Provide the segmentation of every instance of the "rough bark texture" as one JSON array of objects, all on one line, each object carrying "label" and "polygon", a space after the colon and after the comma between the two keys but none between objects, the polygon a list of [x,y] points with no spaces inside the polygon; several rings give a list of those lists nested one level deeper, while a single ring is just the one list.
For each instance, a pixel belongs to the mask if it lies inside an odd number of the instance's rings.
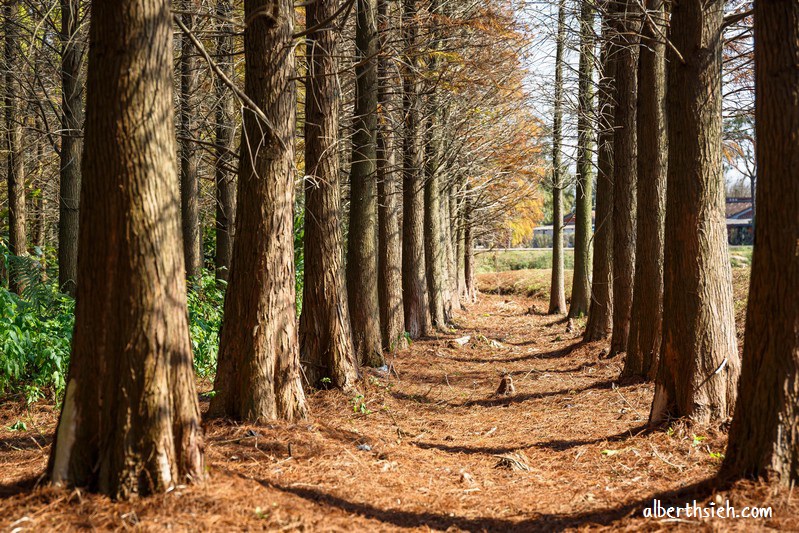
[{"label": "rough bark texture", "polygon": [[[234,173],[230,170],[233,164],[234,124],[235,104],[231,91],[217,75],[214,80],[215,94],[217,98],[215,140],[215,169],[216,201],[215,216],[216,234],[215,267],[216,279],[228,281],[232,250],[235,208],[236,183]],[[216,61],[220,69],[229,79],[233,79],[234,72],[232,55],[234,51],[233,34],[234,29],[230,19],[232,12],[230,0],[217,0],[216,9],[219,23],[217,28],[218,34],[216,40]]]},{"label": "rough bark texture", "polygon": [[180,203],[175,153],[172,71],[172,18],[167,0],[94,0],[92,10],[87,97],[86,150],[83,156],[76,319],[67,389],[49,463],[49,475],[54,484],[82,485],[120,499],[163,491],[204,477],[200,415],[195,388],[187,317],[183,259],[180,243]]},{"label": "rough bark texture", "polygon": [[376,0],[357,0],[357,17],[356,40],[357,57],[356,72],[356,91],[352,159],[350,175],[350,213],[347,258],[347,285],[355,351],[358,359],[365,366],[383,366],[378,290],[377,211],[377,185],[376,164],[378,80],[377,73],[377,59],[378,41]]},{"label": "rough bark texture", "polygon": [[[383,347],[390,351],[402,348],[406,345],[404,316],[402,294],[402,254],[400,232],[401,193],[399,180],[400,173],[397,154],[399,142],[395,132],[393,111],[398,107],[397,99],[394,95],[400,91],[399,74],[395,66],[387,59],[386,54],[381,54],[378,63],[379,75],[378,98],[380,111],[378,129],[377,171],[378,203],[378,283],[381,327]],[[378,9],[380,20],[380,28],[381,50],[385,47],[388,32],[383,30],[391,27],[395,12],[389,12],[389,0],[378,0]]]},{"label": "rough bark texture", "polygon": [[[4,48],[5,63],[7,70],[5,77],[4,98],[6,134],[5,144],[6,154],[6,171],[8,198],[9,240],[9,250],[13,255],[20,256],[27,255],[25,180],[23,149],[23,124],[17,112],[20,106],[18,80],[20,64],[19,51],[20,38],[17,26],[18,1],[11,0],[4,5],[3,10],[5,31]],[[21,293],[24,289],[24,284],[11,267],[9,285],[11,291]]]},{"label": "rough bark texture", "polygon": [[295,280],[293,239],[295,91],[294,83],[293,4],[290,0],[245,0],[245,18],[250,21],[244,33],[245,65],[245,93],[265,114],[270,124],[265,124],[253,111],[247,110],[244,119],[245,141],[242,145],[240,158],[235,238],[220,341],[218,369],[214,385],[216,393],[208,410],[211,415],[255,422],[279,418],[292,420],[305,417],[307,409],[301,383],[295,303]]},{"label": "rough bark texture", "polygon": [[473,209],[468,198],[465,200],[464,213],[464,275],[466,291],[466,301],[470,303],[476,303],[478,296],[478,289],[476,281],[476,266],[474,252],[474,242]]},{"label": "rough bark texture", "polygon": [[615,55],[615,92],[616,100],[614,124],[613,225],[613,323],[610,351],[610,356],[626,351],[631,315],[634,278],[636,231],[637,138],[636,123],[638,39],[636,35],[639,30],[637,0],[625,0],[617,9],[612,51]]},{"label": "rough bark texture", "polygon": [[403,206],[402,279],[405,327],[411,338],[418,338],[429,333],[432,328],[429,308],[425,267],[424,232],[424,169],[423,134],[421,120],[420,82],[417,76],[419,62],[415,48],[418,31],[416,18],[416,0],[404,0],[403,27],[407,56],[405,60],[407,66],[403,74],[403,106],[405,118],[403,178]]},{"label": "rough bark texture", "polygon": [[[347,390],[353,386],[358,377],[355,360],[342,259],[341,207],[339,181],[339,159],[337,149],[339,122],[339,91],[337,79],[337,32],[322,28],[307,35],[308,72],[306,79],[305,118],[305,207],[303,304],[299,327],[300,353],[307,383],[315,387],[332,386]],[[336,13],[337,2],[332,0],[320,0],[306,7],[306,28],[317,27]]]},{"label": "rough bark texture", "polygon": [[[180,148],[181,209],[186,275],[193,278],[200,275],[202,267],[201,240],[199,217],[199,155],[195,141],[199,136],[197,124],[199,82],[196,51],[188,35],[183,32],[181,40],[180,71],[181,80],[180,89],[180,124],[179,133],[181,137]],[[194,13],[199,11],[199,0],[181,0],[180,5],[183,12],[180,16],[184,25],[190,30],[194,31],[195,19]]]},{"label": "rough bark texture", "polygon": [[799,66],[799,5],[793,0],[775,0],[768,2],[756,2],[754,15],[755,41],[756,124],[758,181],[757,192],[757,223],[739,394],[723,470],[727,475],[771,478],[791,487],[799,480],[799,309],[795,297],[799,292],[799,255],[796,250],[799,231]]},{"label": "rough bark texture", "polygon": [[[613,90],[615,62],[609,59],[610,48],[607,39],[603,39],[601,59],[602,70],[598,87],[598,152],[597,161],[598,165],[594,245],[593,269],[590,305],[584,340],[590,342],[606,339],[610,334],[612,327],[612,293],[613,233],[612,228],[613,184],[613,107],[614,103]],[[608,25],[603,22],[603,34],[607,35]]]},{"label": "rough bark texture", "polygon": [[592,124],[594,111],[593,70],[595,44],[594,33],[594,7],[591,0],[581,2],[580,23],[580,52],[578,80],[578,121],[577,176],[575,196],[575,231],[574,254],[574,273],[569,313],[569,317],[574,318],[586,315],[589,310],[591,290],[591,253],[593,202],[593,163],[592,158],[594,139]]},{"label": "rough bark texture", "polygon": [[667,115],[669,144],[665,241],[663,342],[650,421],[657,424],[667,416],[688,417],[697,422],[724,421],[732,414],[740,365],[735,332],[731,271],[728,255],[725,219],[725,184],[722,170],[721,125],[721,69],[723,0],[714,0],[705,4],[690,2],[674,4],[671,20],[671,40],[678,51],[692,51],[684,56],[685,64],[669,51],[667,85]]},{"label": "rough bark texture", "polygon": [[440,139],[437,132],[436,105],[436,100],[432,98],[431,111],[432,115],[428,123],[426,151],[424,197],[424,235],[426,270],[430,310],[432,325],[437,328],[445,328],[447,321],[444,310],[445,295],[444,264],[444,249],[442,240],[441,219],[441,200],[439,178],[439,163],[441,148]]},{"label": "rough bark texture", "polygon": [[663,284],[663,248],[665,212],[665,195],[667,168],[667,145],[665,115],[665,44],[659,36],[665,34],[665,16],[663,0],[648,0],[646,6],[651,20],[657,25],[657,29],[647,21],[644,25],[642,33],[644,46],[640,49],[638,77],[638,86],[642,88],[638,96],[637,125],[638,160],[636,261],[633,300],[627,350],[622,376],[629,377],[635,376],[654,379],[661,340]]},{"label": "rough bark texture", "polygon": [[551,281],[550,291],[549,314],[563,314],[567,312],[565,293],[564,269],[563,228],[563,190],[564,186],[563,179],[564,170],[561,155],[563,104],[563,71],[566,22],[565,0],[559,0],[558,23],[556,49],[554,114],[552,148],[552,162],[553,166],[552,177],[553,235]]},{"label": "rough bark texture", "polygon": [[83,117],[83,92],[84,82],[81,69],[84,53],[84,48],[79,35],[80,19],[79,12],[80,4],[79,0],[61,0],[61,30],[62,52],[61,77],[62,87],[62,124],[60,158],[60,167],[58,245],[59,286],[63,292],[74,296],[76,287],[79,220],[80,173],[81,161]]}]

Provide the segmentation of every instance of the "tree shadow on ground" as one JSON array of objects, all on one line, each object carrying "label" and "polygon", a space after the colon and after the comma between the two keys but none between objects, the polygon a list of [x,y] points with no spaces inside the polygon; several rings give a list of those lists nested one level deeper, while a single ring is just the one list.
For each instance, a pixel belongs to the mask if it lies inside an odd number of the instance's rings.
[{"label": "tree shadow on ground", "polygon": [[[702,500],[712,495],[715,491],[727,488],[728,484],[721,484],[714,477],[682,488],[654,493],[647,497],[614,507],[597,509],[571,514],[540,514],[534,518],[518,520],[484,517],[465,517],[433,512],[419,512],[382,508],[366,503],[355,502],[315,488],[285,486],[264,480],[257,480],[262,486],[289,493],[322,506],[334,508],[369,519],[377,520],[387,525],[408,528],[418,528],[425,527],[443,530],[454,528],[469,531],[533,532],[542,531],[559,531],[593,525],[600,526],[608,526],[622,519],[635,516],[642,516],[643,509],[650,507],[655,499],[659,500],[663,506],[676,505],[695,499]],[[657,525],[650,521],[650,525]]]},{"label": "tree shadow on ground", "polygon": [[490,447],[451,446],[449,445],[417,441],[410,443],[419,448],[428,450],[433,449],[455,454],[482,455],[498,455],[511,453],[533,447],[535,445],[504,446]]},{"label": "tree shadow on ground", "polygon": [[[455,357],[444,355],[438,355],[442,358],[465,363],[509,363],[540,359],[548,360],[568,357],[577,348],[581,347],[582,343],[575,343],[564,347],[546,352],[537,352],[515,357],[483,358]],[[511,346],[520,346],[523,344],[513,345]]]},{"label": "tree shadow on ground", "polygon": [[0,438],[0,451],[17,451],[40,450],[52,443],[52,436],[38,435],[20,435]]},{"label": "tree shadow on ground", "polygon": [[509,396],[497,396],[486,399],[472,400],[459,404],[451,404],[452,407],[469,407],[473,406],[490,407],[506,407],[512,404],[541,399],[556,396],[569,396],[578,394],[592,390],[607,390],[615,387],[633,386],[631,385],[619,385],[617,380],[603,380],[591,384],[585,387],[564,389],[555,391],[550,391],[520,394],[516,394]]},{"label": "tree shadow on ground", "polygon": [[549,449],[555,451],[565,451],[576,447],[601,443],[606,442],[619,442],[624,441],[630,438],[651,433],[655,430],[646,423],[640,425],[611,436],[603,437],[592,439],[559,440],[552,440],[544,442],[536,443],[532,446],[539,448]]}]

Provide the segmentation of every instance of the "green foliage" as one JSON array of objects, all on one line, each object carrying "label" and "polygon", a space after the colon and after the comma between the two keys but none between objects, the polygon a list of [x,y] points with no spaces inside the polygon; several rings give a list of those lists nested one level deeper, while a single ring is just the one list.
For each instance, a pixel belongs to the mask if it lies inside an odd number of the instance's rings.
[{"label": "green foliage", "polygon": [[294,242],[295,272],[296,304],[297,314],[301,313],[304,282],[304,206],[300,205],[295,209],[294,224]]},{"label": "green foliage", "polygon": [[[74,299],[57,291],[55,273],[45,272],[35,257],[8,257],[7,250],[3,257],[26,286],[21,297],[0,286],[0,397],[9,394],[21,395],[29,404],[47,396],[55,403],[64,390],[69,363],[75,306]],[[203,276],[193,282],[188,293],[188,309],[192,345],[197,373],[202,377],[215,372],[219,341],[219,332],[222,320],[225,284],[218,282],[211,273],[204,272]]]},{"label": "green foliage", "polygon": [[366,415],[371,414],[371,411],[367,408],[367,403],[363,394],[357,394],[351,401],[354,413],[358,413]]},{"label": "green foliage", "polygon": [[53,400],[63,391],[67,371],[74,318],[74,302],[71,298],[56,291],[54,283],[43,283],[31,290],[29,299],[22,298],[0,287],[0,395],[7,392],[22,393],[29,403],[38,400],[46,390],[52,392]]},{"label": "green foliage", "polygon": [[216,279],[212,272],[204,271],[202,276],[191,286],[187,296],[190,332],[196,372],[203,377],[213,374],[216,368],[219,342],[219,334],[223,315],[225,282]]}]

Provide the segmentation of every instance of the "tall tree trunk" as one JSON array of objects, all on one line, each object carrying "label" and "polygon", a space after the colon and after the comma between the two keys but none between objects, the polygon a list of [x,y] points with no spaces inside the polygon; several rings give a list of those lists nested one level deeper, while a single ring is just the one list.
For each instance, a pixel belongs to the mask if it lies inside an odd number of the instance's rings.
[{"label": "tall tree trunk", "polygon": [[661,36],[667,32],[663,0],[647,0],[648,16],[642,31],[643,44],[640,50],[638,76],[638,86],[647,89],[639,91],[637,113],[638,172],[636,258],[633,300],[629,338],[622,376],[629,377],[635,376],[653,379],[661,343],[663,283],[663,248],[665,212],[665,193],[667,173],[667,144],[665,116],[665,45]]},{"label": "tall tree trunk", "polygon": [[[181,78],[180,103],[180,155],[181,205],[184,253],[187,278],[197,278],[201,273],[202,266],[201,239],[199,217],[199,158],[195,139],[199,138],[197,115],[199,110],[197,98],[199,87],[198,67],[195,50],[188,34],[183,32],[181,42],[180,69]],[[193,14],[199,11],[199,0],[181,0],[180,5],[183,12],[180,16],[183,23],[190,31],[194,31],[196,16]]]},{"label": "tall tree trunk", "polygon": [[476,303],[478,295],[477,283],[476,285],[474,246],[473,208],[469,199],[466,199],[464,210],[464,274],[466,290],[466,298],[469,303]]},{"label": "tall tree trunk", "polygon": [[616,100],[614,124],[613,225],[613,320],[610,357],[626,351],[630,325],[633,293],[635,259],[636,223],[637,146],[636,123],[638,44],[637,34],[640,30],[640,11],[637,6],[637,0],[625,0],[617,9],[611,53],[615,54],[615,92]]},{"label": "tall tree trunk", "polygon": [[576,202],[575,211],[574,273],[569,311],[569,317],[576,318],[586,315],[589,309],[591,290],[591,240],[593,217],[593,163],[592,159],[594,139],[592,124],[594,111],[593,70],[595,44],[594,31],[595,12],[592,0],[581,1],[580,24],[580,49],[578,89],[578,120],[577,175],[575,196]]},{"label": "tall tree trunk", "polygon": [[377,247],[377,196],[376,153],[378,81],[377,72],[377,59],[378,41],[376,0],[357,0],[357,17],[356,40],[357,57],[356,72],[356,93],[352,158],[350,177],[350,215],[347,258],[347,284],[354,345],[358,360],[365,366],[383,366],[382,346],[377,279],[378,256]]},{"label": "tall tree trunk", "polygon": [[[25,177],[23,155],[23,126],[17,111],[20,107],[18,78],[20,69],[19,52],[20,38],[17,26],[17,12],[19,8],[17,0],[9,0],[3,7],[5,32],[4,51],[6,69],[4,95],[6,134],[6,165],[9,213],[9,251],[16,256],[27,256]],[[24,282],[11,267],[9,285],[12,292],[22,293],[25,287]]]},{"label": "tall tree trunk", "polygon": [[431,98],[431,116],[428,121],[426,150],[424,196],[424,237],[427,284],[432,325],[437,328],[446,328],[446,317],[444,311],[445,296],[443,255],[444,249],[442,244],[440,184],[439,179],[439,166],[441,148],[437,120],[437,102],[435,98]]},{"label": "tall tree trunk", "polygon": [[553,166],[552,177],[553,233],[551,281],[550,291],[549,314],[566,314],[566,307],[564,273],[563,224],[564,215],[563,210],[563,166],[561,158],[563,103],[563,79],[565,36],[566,25],[565,0],[559,0],[558,23],[556,49],[554,115],[552,149],[552,162]]},{"label": "tall tree trunk", "polygon": [[787,486],[793,486],[799,479],[799,339],[799,308],[796,304],[796,296],[799,292],[799,258],[796,241],[799,229],[799,76],[799,4],[790,0],[776,0],[769,2],[756,2],[754,15],[757,166],[759,173],[757,195],[758,214],[739,395],[722,472],[728,475],[772,478]]},{"label": "tall tree trunk", "polygon": [[342,243],[340,205],[338,141],[339,115],[337,74],[337,51],[338,33],[324,26],[325,22],[336,14],[337,0],[320,0],[306,6],[306,28],[319,28],[308,34],[306,44],[309,70],[306,79],[305,118],[305,206],[303,303],[299,328],[300,352],[307,382],[314,387],[324,387],[323,379],[327,378],[332,386],[347,390],[353,386],[358,377],[354,355],[342,256]]},{"label": "tall tree trunk", "polygon": [[62,104],[62,131],[61,135],[58,240],[59,287],[64,292],[74,296],[76,287],[79,220],[79,209],[83,115],[83,96],[84,82],[81,69],[84,53],[84,48],[79,34],[80,22],[80,0],[61,0],[61,30],[62,52],[61,62]]},{"label": "tall tree trunk", "polygon": [[424,233],[424,158],[420,103],[420,81],[418,77],[419,62],[417,46],[418,26],[416,0],[404,0],[403,21],[403,30],[406,48],[405,69],[403,76],[403,104],[405,120],[404,142],[403,193],[402,287],[406,330],[413,340],[429,333],[432,328],[429,308],[425,264]]},{"label": "tall tree trunk", "polygon": [[301,379],[296,321],[294,251],[293,245],[295,90],[293,79],[296,73],[293,42],[294,10],[292,0],[245,0],[245,19],[249,21],[244,33],[245,71],[245,94],[262,110],[267,120],[263,120],[252,110],[246,110],[239,168],[235,238],[220,341],[218,368],[214,386],[216,393],[208,410],[211,415],[255,422],[279,418],[292,420],[305,417],[307,410]]},{"label": "tall tree trunk", "polygon": [[731,271],[728,254],[725,218],[725,185],[722,168],[721,125],[722,116],[721,75],[723,0],[715,0],[703,3],[674,3],[671,19],[671,40],[676,50],[692,52],[683,56],[684,63],[671,51],[669,55],[667,82],[667,117],[669,142],[665,237],[663,340],[650,421],[657,424],[668,416],[688,417],[699,423],[725,420],[732,414],[740,365],[735,332]]},{"label": "tall tree trunk", "polygon": [[[216,197],[215,222],[216,226],[215,271],[217,280],[228,281],[232,250],[235,209],[235,177],[230,169],[233,163],[234,126],[235,104],[231,92],[217,75],[214,81],[215,94],[217,100],[215,137],[215,175]],[[218,18],[218,34],[216,40],[216,60],[220,69],[231,80],[234,74],[233,63],[233,27],[231,22],[232,8],[230,0],[217,0],[216,11]]]},{"label": "tall tree trunk", "polygon": [[398,141],[394,126],[394,111],[399,106],[395,96],[399,86],[397,69],[387,57],[388,28],[392,27],[395,13],[389,11],[389,0],[378,0],[378,11],[380,19],[380,27],[387,31],[380,30],[379,83],[378,87],[379,115],[377,161],[378,215],[378,280],[380,315],[383,347],[392,351],[406,346],[404,316],[402,297],[402,273],[401,269],[402,257],[400,231],[401,196],[397,155]]},{"label": "tall tree trunk", "polygon": [[457,288],[460,301],[462,305],[469,300],[466,283],[465,252],[466,220],[465,211],[466,213],[465,182],[464,178],[460,177],[457,182],[460,199],[455,196],[456,206],[455,213],[453,218],[456,230],[456,245],[455,264]]},{"label": "tall tree trunk", "polygon": [[460,301],[458,295],[457,285],[456,262],[454,240],[454,225],[452,213],[452,208],[454,204],[452,200],[453,194],[453,188],[451,183],[443,188],[441,199],[441,223],[442,239],[444,250],[444,282],[446,286],[445,294],[448,294],[448,300],[445,300],[445,318],[450,322],[455,309],[460,309]]},{"label": "tall tree trunk", "polygon": [[40,115],[36,113],[34,121],[34,128],[37,133],[36,144],[36,153],[35,160],[36,164],[34,193],[32,199],[33,218],[34,217],[31,239],[33,246],[38,247],[42,252],[39,258],[43,270],[46,269],[46,255],[43,250],[46,243],[47,209],[47,201],[45,197],[45,191],[47,187],[47,181],[44,174],[44,148],[43,135],[37,132],[44,132],[43,122]]},{"label": "tall tree trunk", "polygon": [[92,9],[87,98],[86,139],[82,175],[76,318],[67,388],[49,464],[49,474],[53,483],[86,486],[118,499],[166,491],[204,476],[201,419],[195,388],[186,307],[186,291],[180,233],[178,181],[175,153],[172,71],[172,22],[168,0],[93,0]]},{"label": "tall tree trunk", "polygon": [[615,74],[615,63],[610,56],[610,47],[608,37],[609,27],[606,18],[603,22],[603,42],[601,54],[601,70],[598,91],[599,110],[597,115],[598,141],[597,167],[598,165],[593,266],[591,293],[591,300],[584,338],[586,342],[603,340],[610,336],[612,328],[613,302],[612,285],[613,253],[613,144],[614,98],[613,93]]}]

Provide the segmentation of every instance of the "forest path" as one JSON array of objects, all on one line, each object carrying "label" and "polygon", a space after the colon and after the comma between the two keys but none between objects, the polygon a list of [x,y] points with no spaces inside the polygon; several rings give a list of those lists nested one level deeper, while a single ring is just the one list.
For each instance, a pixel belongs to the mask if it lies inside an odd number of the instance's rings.
[{"label": "forest path", "polygon": [[[589,525],[612,528],[697,529],[698,523],[672,523],[642,518],[642,511],[654,498],[667,499],[670,491],[713,477],[725,439],[717,432],[695,435],[676,426],[671,433],[644,431],[651,395],[651,384],[616,385],[620,361],[599,361],[600,345],[580,345],[578,332],[567,333],[563,319],[528,313],[530,306],[544,307],[543,300],[483,295],[478,303],[456,316],[454,333],[417,342],[391,359],[399,377],[369,370],[360,395],[321,391],[310,396],[313,418],[304,423],[245,426],[212,421],[205,429],[209,482],[138,502],[116,503],[97,496],[48,489],[22,490],[19,481],[39,475],[44,469],[56,412],[46,406],[31,412],[28,432],[7,431],[16,417],[26,416],[22,407],[0,410],[0,532],[22,518],[24,528],[71,530],[85,527],[195,530],[378,531],[412,528],[417,530],[528,531],[573,528]],[[503,373],[512,373],[516,392],[508,396],[494,395]],[[766,495],[749,491],[737,499],[763,505]],[[752,531],[751,523],[725,522],[722,527]],[[472,336],[467,346],[453,348],[452,339]],[[717,531],[719,523],[705,522],[702,527]]]}]

